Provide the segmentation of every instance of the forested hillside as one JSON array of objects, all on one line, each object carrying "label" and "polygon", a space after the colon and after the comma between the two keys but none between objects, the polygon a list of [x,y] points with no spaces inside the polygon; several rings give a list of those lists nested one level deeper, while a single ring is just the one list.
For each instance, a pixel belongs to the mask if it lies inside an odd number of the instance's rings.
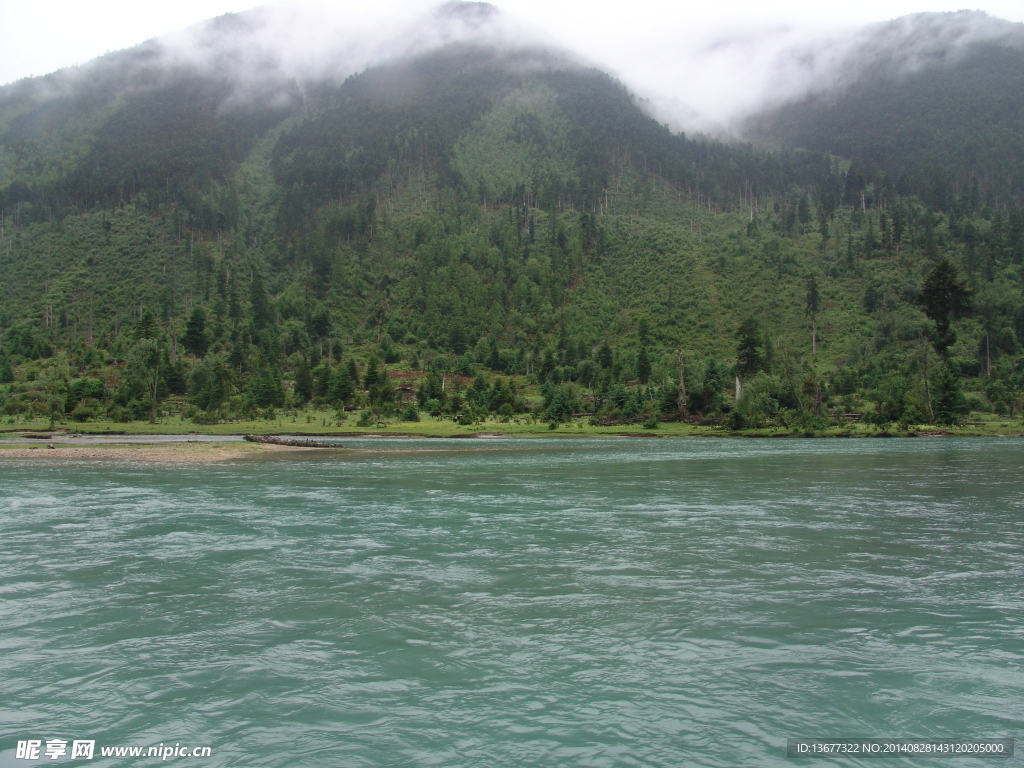
[{"label": "forested hillside", "polygon": [[[908,164],[905,173],[885,159],[932,113],[877,90],[912,115],[878,139],[818,122],[827,144],[792,139],[793,148],[774,151],[677,135],[644,113],[621,83],[556,51],[455,44],[376,66],[343,81],[268,76],[245,83],[187,62],[166,63],[152,44],[106,57],[85,68],[0,88],[0,406],[9,425],[40,417],[84,423],[183,416],[200,423],[271,417],[282,409],[341,424],[353,408],[361,425],[432,415],[471,423],[488,417],[563,422],[581,414],[604,424],[690,419],[740,428],[771,424],[813,429],[852,413],[880,424],[954,423],[975,412],[1014,412],[1021,392],[1023,223],[1017,178],[1022,130],[1010,118],[979,163],[1005,173],[960,184],[958,104],[953,90],[938,107],[949,130],[894,156]],[[983,57],[969,65],[990,80],[1016,71],[1004,59]],[[940,195],[925,177],[924,167],[954,181]],[[991,111],[1020,109],[1023,89],[994,106]]]},{"label": "forested hillside", "polygon": [[828,152],[857,161],[855,172],[869,176],[884,171],[900,195],[913,195],[944,211],[963,199],[994,204],[1024,197],[1024,35],[1024,25],[992,19],[979,11],[943,14],[921,14],[874,27],[868,40],[853,50],[839,68],[836,84],[794,103],[787,103],[748,119],[743,132],[755,141],[786,147]]}]

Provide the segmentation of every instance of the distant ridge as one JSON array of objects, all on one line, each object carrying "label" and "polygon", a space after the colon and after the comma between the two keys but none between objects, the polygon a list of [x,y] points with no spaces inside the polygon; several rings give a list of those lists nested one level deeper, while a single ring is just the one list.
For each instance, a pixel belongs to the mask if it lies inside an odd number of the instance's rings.
[{"label": "distant ridge", "polygon": [[1024,196],[1024,24],[1003,21],[979,12],[962,11],[948,14],[919,14],[872,27],[837,68],[833,83],[798,101],[780,104],[748,119],[742,127],[743,136],[769,146],[810,149],[834,154],[857,162],[864,174],[883,171],[892,177],[901,193],[922,195],[940,208],[946,206],[959,189],[977,184],[981,195],[997,199]]}]

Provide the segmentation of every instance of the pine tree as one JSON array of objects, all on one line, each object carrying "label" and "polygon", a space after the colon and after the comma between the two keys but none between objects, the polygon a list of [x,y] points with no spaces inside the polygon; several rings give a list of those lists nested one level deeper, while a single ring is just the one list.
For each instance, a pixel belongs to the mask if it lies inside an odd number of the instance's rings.
[{"label": "pine tree", "polygon": [[254,406],[263,408],[270,407],[281,407],[284,403],[284,393],[281,381],[280,373],[275,366],[264,364],[251,376],[245,392]]},{"label": "pine tree", "polygon": [[642,347],[646,347],[650,342],[650,323],[647,317],[642,317],[638,323],[638,335],[639,341]]},{"label": "pine tree", "polygon": [[313,379],[309,362],[304,356],[300,361],[296,369],[294,391],[296,398],[300,404],[304,404],[311,400],[313,393]]},{"label": "pine tree", "polygon": [[810,205],[808,197],[805,192],[799,199],[797,210],[797,218],[801,225],[807,225],[811,220],[811,216]]},{"label": "pine tree", "polygon": [[737,331],[737,371],[741,379],[745,379],[764,369],[766,363],[762,330],[759,322],[753,318],[748,318],[742,322]]},{"label": "pine tree", "polygon": [[186,329],[181,341],[187,352],[195,357],[204,358],[208,350],[209,342],[206,332],[206,322],[205,313],[197,306],[193,311],[186,324]]},{"label": "pine tree", "polygon": [[429,401],[436,400],[443,404],[446,398],[446,394],[443,388],[443,383],[441,377],[435,371],[431,371],[420,385],[417,392],[417,397],[421,407],[425,407]]},{"label": "pine tree", "polygon": [[486,366],[493,371],[497,371],[501,369],[501,361],[498,346],[496,340],[492,339],[490,346]]},{"label": "pine tree", "polygon": [[353,358],[348,359],[347,367],[348,373],[355,388],[358,389],[361,382],[357,364]]},{"label": "pine tree", "polygon": [[162,365],[163,375],[163,385],[166,390],[167,394],[176,395],[182,395],[187,394],[188,389],[185,364],[180,357],[172,364],[165,348]]},{"label": "pine tree", "polygon": [[328,360],[324,357],[320,362],[312,371],[313,387],[313,396],[324,397],[328,396],[332,371]]},{"label": "pine tree", "polygon": [[478,374],[473,381],[466,394],[467,401],[485,410],[490,410],[490,389],[482,374]]},{"label": "pine tree", "polygon": [[946,360],[940,369],[934,383],[934,413],[936,422],[949,425],[958,423],[961,416],[966,415],[969,411],[962,387],[961,377],[951,361]]},{"label": "pine tree", "polygon": [[156,339],[159,333],[159,329],[155,317],[149,309],[145,309],[139,321],[136,325],[133,331],[133,340],[138,341],[145,339]]},{"label": "pine tree", "polygon": [[488,397],[488,402],[490,409],[496,411],[506,405],[511,408],[513,401],[513,395],[507,382],[498,379],[493,382]]},{"label": "pine tree", "polygon": [[351,401],[355,393],[356,385],[351,376],[350,367],[339,364],[332,373],[330,380],[328,391],[328,399],[333,405],[338,406],[345,404]]},{"label": "pine tree", "polygon": [[250,301],[252,308],[253,318],[253,322],[256,329],[260,330],[271,324],[272,318],[269,300],[263,282],[262,278],[258,273],[254,275],[250,288]]},{"label": "pine tree", "polygon": [[935,324],[936,332],[933,344],[936,350],[945,360],[948,356],[948,349],[956,340],[956,334],[951,325],[952,320],[969,315],[971,310],[970,300],[972,292],[970,288],[960,280],[957,269],[948,258],[944,256],[928,274],[918,298],[919,303],[923,306],[926,314]]},{"label": "pine tree", "polygon": [[636,366],[638,380],[642,384],[647,384],[651,374],[651,362],[646,347],[641,347],[637,355]]},{"label": "pine tree", "polygon": [[363,376],[363,388],[369,391],[379,386],[383,380],[383,376],[379,367],[379,363],[376,357],[370,357],[367,362],[366,369]]}]

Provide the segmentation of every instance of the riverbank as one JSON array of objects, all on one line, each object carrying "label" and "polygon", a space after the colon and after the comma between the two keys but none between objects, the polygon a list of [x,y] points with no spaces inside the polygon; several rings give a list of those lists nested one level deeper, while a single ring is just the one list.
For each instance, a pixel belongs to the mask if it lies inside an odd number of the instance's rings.
[{"label": "riverbank", "polygon": [[551,428],[549,423],[524,419],[506,421],[492,420],[467,425],[429,417],[417,422],[387,422],[360,427],[352,420],[340,423],[324,414],[316,418],[301,413],[297,416],[280,413],[274,419],[201,425],[176,417],[164,417],[156,423],[103,421],[60,424],[56,430],[48,430],[49,422],[44,420],[0,424],[0,437],[16,437],[20,435],[39,435],[43,439],[52,434],[112,436],[138,436],[174,435],[184,437],[219,437],[239,439],[241,435],[284,435],[308,438],[382,436],[440,438],[537,437],[715,437],[745,438],[827,437],[842,438],[875,437],[997,437],[1024,436],[1024,425],[1017,419],[995,418],[972,421],[958,426],[912,425],[902,429],[892,425],[882,427],[862,422],[851,422],[814,430],[780,427],[734,430],[722,426],[660,421],[655,429],[646,429],[640,424],[623,424],[612,426],[593,426],[585,417]]},{"label": "riverbank", "polygon": [[283,445],[241,442],[212,441],[208,442],[138,443],[97,444],[89,443],[74,445],[27,438],[25,442],[0,443],[0,459],[71,460],[107,460],[187,464],[192,463],[203,464],[249,458],[265,454],[308,451],[315,449]]},{"label": "riverbank", "polygon": [[[940,429],[924,425],[902,430],[884,429],[864,424],[851,424],[812,432],[779,428],[732,431],[716,427],[664,422],[655,429],[644,429],[638,425],[599,427],[580,420],[551,429],[546,424],[488,422],[474,425],[459,425],[451,422],[433,421],[379,425],[373,428],[300,425],[285,419],[263,422],[236,423],[201,426],[167,419],[157,424],[140,423],[118,424],[93,423],[47,431],[44,425],[15,432],[0,430],[0,458],[58,460],[107,460],[196,464],[221,462],[289,452],[314,452],[336,446],[316,443],[341,438],[421,438],[465,440],[503,438],[720,438],[773,439],[821,437],[849,438],[1024,437],[1024,430],[1017,422],[993,422]],[[264,442],[258,438],[284,436],[283,441]],[[256,441],[243,440],[243,434],[256,437]]]}]

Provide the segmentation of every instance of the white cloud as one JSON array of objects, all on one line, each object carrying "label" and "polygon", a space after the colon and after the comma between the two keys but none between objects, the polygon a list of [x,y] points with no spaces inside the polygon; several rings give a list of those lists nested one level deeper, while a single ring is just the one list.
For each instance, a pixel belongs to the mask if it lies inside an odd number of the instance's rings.
[{"label": "white cloud", "polygon": [[[492,42],[542,39],[577,52],[587,60],[613,73],[648,100],[657,115],[677,128],[715,130],[725,126],[755,105],[799,94],[834,77],[838,63],[855,45],[864,45],[874,32],[863,32],[863,24],[921,10],[954,10],[957,0],[935,0],[925,7],[915,0],[869,1],[844,5],[789,1],[771,5],[745,0],[725,6],[706,3],[688,5],[655,1],[571,3],[564,0],[503,0],[500,22],[485,14],[458,14],[426,23],[434,4],[428,0],[388,0],[384,2],[341,3],[318,0],[272,4],[262,9],[254,26],[226,59],[221,43],[211,47],[202,26],[185,27],[224,12],[245,10],[250,0],[181,1],[155,6],[122,0],[96,0],[90,4],[65,0],[5,0],[0,6],[0,82],[51,71],[161,34],[172,54],[234,67],[238,73],[256,77],[271,64],[292,74],[329,71],[340,78],[399,51],[426,47],[442,41],[482,35]],[[991,14],[1024,21],[1024,3],[992,0],[984,6]]]}]

